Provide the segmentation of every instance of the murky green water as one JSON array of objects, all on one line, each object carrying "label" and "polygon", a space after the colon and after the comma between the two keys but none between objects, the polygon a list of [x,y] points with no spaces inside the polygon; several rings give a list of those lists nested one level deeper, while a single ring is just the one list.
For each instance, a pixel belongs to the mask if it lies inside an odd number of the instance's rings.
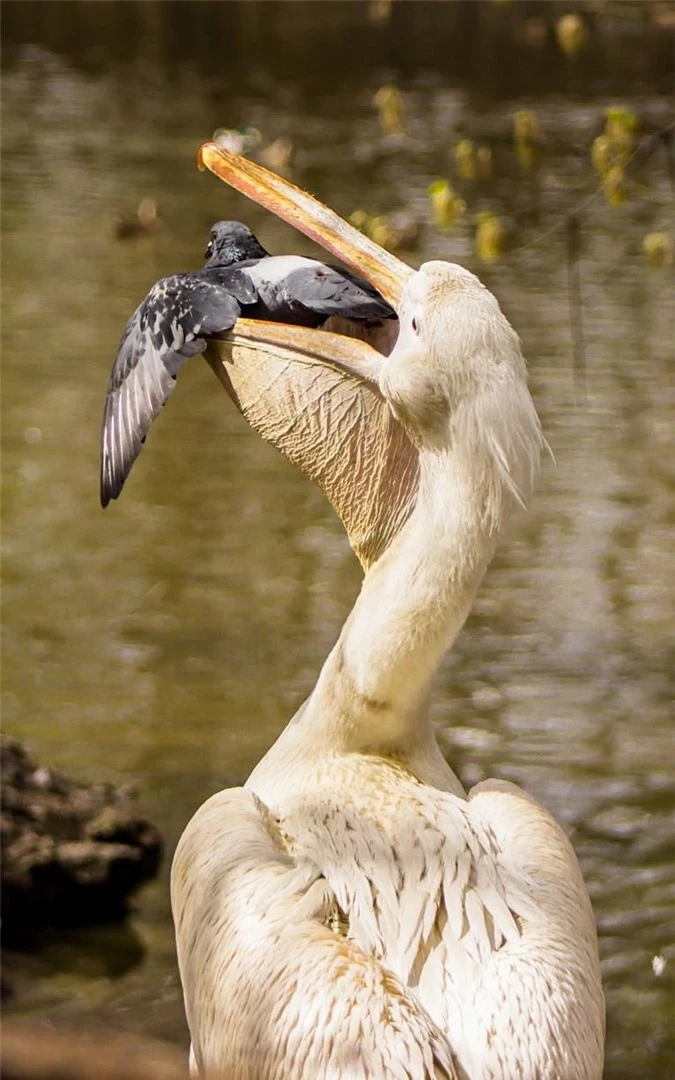
[{"label": "murky green water", "polygon": [[[551,229],[595,189],[584,154],[615,98],[638,110],[652,130],[669,121],[669,34],[640,22],[600,38],[572,65],[553,44],[529,41],[517,3],[495,16],[484,4],[396,4],[389,24],[369,24],[364,4],[38,4],[4,4],[3,136],[4,538],[4,725],[40,757],[79,775],[138,783],[144,808],[174,845],[193,810],[218,788],[242,781],[309,690],[356,593],[360,571],[322,495],[246,428],[202,361],[188,365],[120,500],[104,513],[97,504],[99,423],[108,374],[124,322],[152,283],[164,273],[200,265],[207,227],[218,217],[244,217],[271,251],[312,252],[308,242],[194,167],[195,148],[219,126],[256,125],[268,140],[287,133],[296,145],[293,177],[342,212],[409,209],[423,222],[422,243],[412,262],[438,256],[464,261],[494,289],[524,340],[535,399],[557,462],[545,465],[535,502],[501,546],[461,638],[439,674],[434,710],[442,746],[466,784],[490,775],[517,780],[543,801],[570,831],[584,869],[599,922],[608,1006],[608,1078],[666,1077],[673,1065],[670,1031],[674,968],[672,708],[675,618],[672,605],[674,295],[672,270],[648,270],[639,250],[645,232],[673,227],[666,150],[658,149],[639,171],[640,194],[614,210],[597,199],[585,209],[582,266],[588,402],[574,403],[564,230]],[[10,956],[6,973],[17,989],[16,1012],[55,1023],[100,1023],[186,1041],[167,896],[168,859],[163,878],[139,895],[129,928],[75,934],[30,957]],[[463,135],[491,143],[496,173],[478,192],[462,189],[473,210],[497,208],[510,225],[515,250],[493,268],[481,265],[472,251],[470,216],[452,233],[433,228],[425,193],[431,178],[452,174],[452,145]],[[536,177],[520,172],[508,135],[517,108],[536,108],[547,139]],[[148,195],[158,201],[165,226],[136,242],[115,241],[110,224]],[[403,90],[410,136],[389,140],[381,134],[371,97],[388,80]],[[654,956],[667,959],[660,977],[652,970]]]}]

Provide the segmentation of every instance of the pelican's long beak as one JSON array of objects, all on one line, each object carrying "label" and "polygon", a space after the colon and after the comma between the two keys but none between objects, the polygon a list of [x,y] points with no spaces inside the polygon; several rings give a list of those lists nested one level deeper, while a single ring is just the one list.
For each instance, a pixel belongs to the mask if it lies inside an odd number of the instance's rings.
[{"label": "pelican's long beak", "polygon": [[289,359],[304,358],[325,363],[377,386],[384,357],[364,341],[334,333],[284,324],[239,318],[231,331],[210,340],[205,356],[222,382],[223,366],[235,356],[239,348],[286,355]]},{"label": "pelican's long beak", "polygon": [[254,162],[210,141],[202,145],[198,153],[198,164],[201,169],[207,168],[228,184],[286,221],[323,247],[375,286],[384,298],[398,311],[402,290],[414,270],[362,234],[315,198],[281,177]]}]

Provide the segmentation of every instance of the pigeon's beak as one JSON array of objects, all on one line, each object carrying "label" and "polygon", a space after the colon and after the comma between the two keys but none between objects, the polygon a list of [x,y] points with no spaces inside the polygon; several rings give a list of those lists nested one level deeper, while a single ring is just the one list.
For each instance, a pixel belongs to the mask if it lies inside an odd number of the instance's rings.
[{"label": "pigeon's beak", "polygon": [[215,143],[209,142],[202,145],[198,154],[199,167],[209,169],[225,182],[288,222],[339,259],[372,284],[393,307],[398,310],[402,291],[413,270],[394,256],[369,239],[312,196],[262,166]]},{"label": "pigeon's beak", "polygon": [[209,259],[213,252],[213,240],[209,240],[204,255],[204,259]]}]

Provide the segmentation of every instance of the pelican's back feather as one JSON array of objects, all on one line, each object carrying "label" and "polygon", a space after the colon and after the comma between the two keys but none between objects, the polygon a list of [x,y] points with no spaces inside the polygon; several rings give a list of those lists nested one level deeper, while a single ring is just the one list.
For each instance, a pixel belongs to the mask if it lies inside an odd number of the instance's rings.
[{"label": "pelican's back feather", "polygon": [[199,809],[180,840],[172,870],[172,904],[175,918],[179,963],[193,1045],[193,1058],[200,1075],[222,1075],[237,1080],[334,1080],[390,1077],[399,1080],[453,1080],[457,1075],[447,1041],[413,994],[387,967],[340,933],[338,904],[315,862],[307,858],[295,860],[286,851],[278,828],[256,796],[241,788],[218,793]]},{"label": "pelican's back feather", "polygon": [[[589,901],[571,845],[551,815],[513,784],[494,781],[477,786],[467,799],[423,783],[403,766],[382,758],[355,755],[332,763],[329,773],[318,769],[315,780],[285,801],[280,825],[297,864],[317,866],[344,918],[347,936],[362,954],[372,957],[412,992],[446,1038],[457,1063],[469,1076],[499,1079],[516,1075],[560,1080],[560,1061],[568,1062],[568,1076],[586,1080],[602,1076],[604,1004],[598,969],[596,930]],[[531,1024],[533,1012],[540,1016],[536,1025]]]}]

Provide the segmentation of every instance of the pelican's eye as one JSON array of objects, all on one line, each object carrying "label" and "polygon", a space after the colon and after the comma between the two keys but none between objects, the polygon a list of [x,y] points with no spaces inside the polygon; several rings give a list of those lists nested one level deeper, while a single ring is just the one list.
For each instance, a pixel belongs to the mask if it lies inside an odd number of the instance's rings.
[{"label": "pelican's eye", "polygon": [[411,324],[413,332],[417,334],[419,332],[418,329],[418,324],[417,320],[414,316]]}]

